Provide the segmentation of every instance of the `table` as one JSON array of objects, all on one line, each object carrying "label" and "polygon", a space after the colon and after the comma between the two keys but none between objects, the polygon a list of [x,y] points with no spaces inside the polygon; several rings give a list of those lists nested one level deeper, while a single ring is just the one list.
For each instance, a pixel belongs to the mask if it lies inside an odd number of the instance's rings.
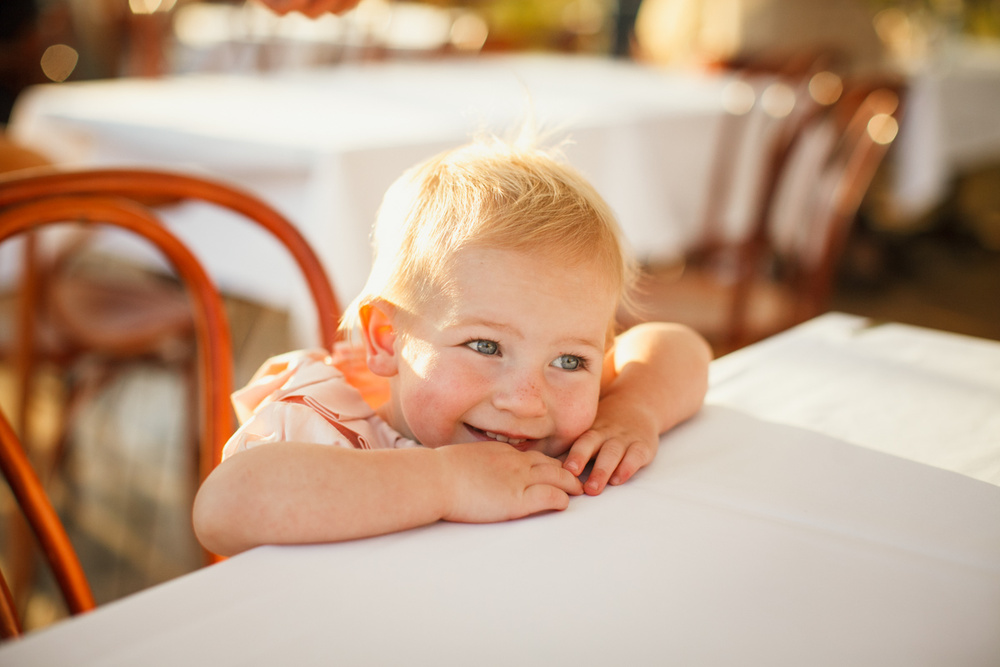
[{"label": "table", "polygon": [[1000,45],[995,41],[980,41],[948,37],[934,53],[907,73],[907,89],[899,136],[890,159],[894,168],[892,194],[895,211],[906,221],[924,215],[945,200],[956,178],[968,170],[1000,164],[1000,125],[995,121],[1000,115]]},{"label": "table", "polygon": [[[1000,659],[1000,488],[993,463],[1000,452],[1000,428],[992,415],[1000,414],[1000,344],[897,325],[872,326],[859,319],[834,313],[713,363],[708,404],[698,416],[665,436],[657,460],[628,483],[594,498],[577,497],[566,511],[503,524],[476,526],[441,523],[400,534],[336,545],[259,548],[0,647],[0,664],[149,665],[206,664],[226,665],[320,664],[551,665],[590,663],[641,665],[996,665]],[[937,441],[939,450],[982,451],[981,467],[960,474],[877,449],[921,436],[930,423],[954,440]],[[847,432],[863,446],[829,436]],[[942,408],[928,413],[921,396]],[[952,411],[970,399],[969,412]]]},{"label": "table", "polygon": [[816,431],[859,445],[955,472],[1000,486],[1000,342],[896,324],[875,322],[835,312],[714,361],[711,368],[711,388],[706,401],[740,410],[759,418]]},{"label": "table", "polygon": [[[632,245],[647,259],[672,255],[695,233],[705,197],[716,127],[721,116],[725,76],[670,72],[611,58],[528,54],[433,60],[352,63],[324,69],[266,74],[209,74],[42,85],[28,90],[18,101],[9,125],[13,136],[65,163],[79,165],[137,164],[206,172],[247,187],[277,207],[300,227],[330,271],[339,297],[346,304],[361,290],[370,267],[369,232],[384,190],[404,169],[444,149],[457,146],[483,130],[507,134],[531,116],[562,145],[566,158],[588,177],[615,210]],[[304,290],[292,293],[298,280],[292,263],[276,259],[267,239],[188,208],[173,213],[180,235],[190,240],[224,290],[275,306],[299,311],[300,320],[309,312]]]}]

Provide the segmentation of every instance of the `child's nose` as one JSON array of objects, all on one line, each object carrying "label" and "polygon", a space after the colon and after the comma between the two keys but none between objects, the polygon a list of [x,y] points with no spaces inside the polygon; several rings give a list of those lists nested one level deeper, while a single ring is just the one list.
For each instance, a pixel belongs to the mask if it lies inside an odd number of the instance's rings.
[{"label": "child's nose", "polygon": [[544,382],[540,378],[528,377],[521,375],[517,377],[511,377],[494,392],[493,403],[497,409],[509,412],[520,418],[530,418],[544,416],[547,410],[545,398]]}]

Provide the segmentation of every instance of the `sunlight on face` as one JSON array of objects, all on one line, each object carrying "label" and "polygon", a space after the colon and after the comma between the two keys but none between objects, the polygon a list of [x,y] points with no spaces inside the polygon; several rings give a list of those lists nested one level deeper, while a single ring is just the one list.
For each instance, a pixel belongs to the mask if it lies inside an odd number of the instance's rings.
[{"label": "sunlight on face", "polygon": [[460,252],[450,266],[448,289],[399,323],[396,351],[399,356],[399,371],[392,379],[392,399],[382,414],[394,428],[429,447],[486,440],[499,440],[523,450],[536,449],[553,456],[561,454],[592,424],[597,409],[602,364],[617,298],[606,277],[590,265],[553,263],[541,255],[474,247]]}]

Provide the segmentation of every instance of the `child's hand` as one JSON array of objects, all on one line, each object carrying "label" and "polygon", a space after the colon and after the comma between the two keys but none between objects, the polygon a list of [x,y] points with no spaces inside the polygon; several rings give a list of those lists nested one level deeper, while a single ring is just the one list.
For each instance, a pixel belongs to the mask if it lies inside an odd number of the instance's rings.
[{"label": "child's hand", "polygon": [[440,447],[434,450],[442,455],[446,466],[445,488],[449,498],[443,519],[456,522],[483,523],[509,520],[548,510],[561,510],[567,508],[570,495],[581,495],[582,484],[573,474],[563,468],[560,462],[539,452],[521,452],[504,443],[481,442]]},{"label": "child's hand", "polygon": [[583,489],[589,496],[601,493],[607,484],[618,485],[627,481],[640,469],[653,461],[658,450],[659,436],[655,418],[636,404],[610,395],[600,401],[597,417],[592,427],[577,439],[568,452],[563,467],[570,472],[577,475],[581,474],[588,462],[594,459],[594,465]]},{"label": "child's hand", "polygon": [[660,435],[700,410],[707,389],[708,367],[712,357],[711,349],[701,336],[688,327],[676,324],[649,322],[638,325],[619,335],[606,358],[602,374],[602,391],[595,421],[591,428],[577,439],[565,457],[564,468],[578,476],[590,460],[594,460],[593,470],[583,488],[588,495],[598,495],[608,484],[621,485],[656,457]]}]

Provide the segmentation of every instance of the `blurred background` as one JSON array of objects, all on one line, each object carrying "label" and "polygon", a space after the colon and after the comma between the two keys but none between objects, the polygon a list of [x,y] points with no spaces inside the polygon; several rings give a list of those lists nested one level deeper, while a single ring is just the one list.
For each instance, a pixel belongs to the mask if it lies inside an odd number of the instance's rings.
[{"label": "blurred background", "polygon": [[[626,61],[672,70],[714,72],[764,49],[781,45],[787,52],[834,46],[845,56],[845,71],[889,73],[913,81],[930,72],[935,86],[955,72],[960,58],[974,74],[958,76],[969,96],[950,100],[957,130],[998,124],[1000,67],[1000,0],[437,0],[422,2],[363,0],[350,12],[310,19],[298,14],[279,16],[256,1],[134,0],[0,0],[0,126],[11,122],[19,101],[33,86],[131,78],[152,79],[209,73],[274,74],[328,68],[347,63],[472,58],[515,52],[561,53]],[[200,567],[201,555],[190,532],[188,511],[194,488],[184,456],[184,426],[166,406],[186,406],[183,382],[166,370],[147,369],[110,384],[74,428],[70,473],[53,480],[52,494],[61,505],[101,604]],[[830,309],[1000,340],[1000,151],[970,150],[971,158],[957,161],[929,205],[907,210],[891,195],[896,171],[906,166],[906,155],[885,160],[867,194],[838,263]],[[237,343],[237,385],[244,383],[265,357],[293,347],[287,312],[234,294],[227,302]],[[42,627],[65,615],[41,567],[21,596],[30,627]],[[44,426],[61,409],[60,378],[44,376],[38,387],[50,397],[40,403],[35,420]],[[8,410],[15,399],[9,355],[0,368],[0,403]],[[14,292],[0,294],[0,336],[9,343]],[[945,136],[975,150],[985,145],[973,130],[970,136]],[[0,543],[9,552],[12,532]]]},{"label": "blurred background", "polygon": [[[851,68],[911,73],[948,68],[950,54],[962,49],[984,71],[1000,67],[1000,0],[536,0],[437,0],[422,2],[363,0],[353,11],[311,19],[295,13],[280,17],[254,0],[5,0],[0,5],[0,123],[6,123],[19,93],[33,84],[128,77],[152,77],[201,72],[283,72],[365,60],[435,58],[518,51],[542,51],[602,55],[677,68],[709,68],[761,50],[836,46],[849,56]],[[921,211],[899,210],[888,197],[879,197],[893,177],[886,165],[873,186],[842,262],[838,305],[849,310],[1000,339],[997,310],[992,299],[1000,286],[991,272],[1000,243],[1000,159],[979,155],[948,178],[946,194]],[[983,85],[982,100],[961,98],[960,103],[983,111],[998,104]],[[975,136],[959,139],[974,144]]]}]

